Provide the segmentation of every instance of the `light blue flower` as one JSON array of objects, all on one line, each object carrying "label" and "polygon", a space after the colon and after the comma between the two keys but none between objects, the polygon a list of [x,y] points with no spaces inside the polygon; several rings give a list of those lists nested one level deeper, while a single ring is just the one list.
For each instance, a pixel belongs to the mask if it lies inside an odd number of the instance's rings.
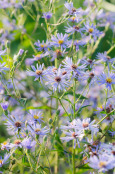
[{"label": "light blue flower", "polygon": [[44,64],[43,64],[39,66],[38,65],[37,63],[37,68],[34,67],[36,66],[31,65],[31,67],[33,71],[29,70],[28,68],[27,73],[29,76],[34,76],[35,77],[34,81],[36,81],[38,78],[42,84],[45,79],[46,81],[46,74],[47,74],[46,70],[43,70]]},{"label": "light blue flower", "polygon": [[55,70],[56,71],[52,73],[50,72],[51,73],[50,76],[49,76],[47,81],[46,84],[47,85],[52,88],[53,88],[53,91],[57,91],[57,89],[60,93],[61,90],[66,90],[66,89],[69,85],[69,80],[68,82],[66,76],[62,74],[63,72],[60,67],[59,69]]},{"label": "light blue flower", "polygon": [[99,157],[96,156],[90,157],[89,162],[90,160],[89,165],[89,166],[93,168],[94,169],[96,169],[100,172],[105,172],[109,170],[114,168],[115,166],[115,158],[107,155],[106,154],[104,155],[99,155]]},{"label": "light blue flower", "polygon": [[41,123],[41,120],[43,122],[42,118],[43,119],[42,115],[44,114],[39,110],[35,109],[30,109],[29,112],[30,112],[30,116],[31,116],[33,121],[36,123],[38,122]]},{"label": "light blue flower", "polygon": [[53,36],[51,38],[52,42],[51,43],[52,46],[61,47],[61,50],[66,48],[69,47],[70,47],[71,41],[68,40],[68,35],[66,34],[63,35],[61,32],[61,34],[57,33],[57,37]]},{"label": "light blue flower", "polygon": [[70,26],[69,23],[67,27],[65,27],[66,29],[65,28],[66,33],[74,34],[75,32],[78,33],[80,33],[83,37],[82,31],[84,31],[84,28],[80,28],[80,26],[76,25]]},{"label": "light blue flower", "polygon": [[111,64],[115,62],[115,58],[110,58],[112,57],[108,56],[106,51],[103,53],[98,53],[97,56],[98,59],[104,62],[111,63]]},{"label": "light blue flower", "polygon": [[90,26],[88,21],[85,25],[85,29],[87,33],[88,31],[89,35],[91,35],[94,39],[95,42],[97,38],[98,37],[104,33],[102,32],[101,32],[97,29],[95,25],[91,24]]},{"label": "light blue flower", "polygon": [[102,73],[98,78],[97,82],[101,85],[105,84],[106,85],[106,89],[107,87],[110,91],[111,89],[111,85],[114,84],[115,84],[115,74],[114,73],[110,73],[110,71],[108,74]]},{"label": "light blue flower", "polygon": [[81,14],[81,8],[78,9],[74,8],[73,3],[74,2],[67,3],[69,2],[65,2],[64,6],[69,10],[68,14],[71,15],[77,15]]},{"label": "light blue flower", "polygon": [[47,49],[51,47],[51,46],[49,41],[47,40],[46,42],[42,41],[42,44],[38,39],[37,43],[36,41],[34,45],[38,47],[36,49],[39,51],[44,51],[42,52],[49,50]]}]

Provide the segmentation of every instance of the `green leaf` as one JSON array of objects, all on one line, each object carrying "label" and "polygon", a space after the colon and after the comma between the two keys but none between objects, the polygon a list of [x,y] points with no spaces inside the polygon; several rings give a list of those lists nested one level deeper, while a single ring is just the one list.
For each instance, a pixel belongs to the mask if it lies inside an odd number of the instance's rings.
[{"label": "green leaf", "polygon": [[45,105],[43,106],[35,107],[31,106],[27,107],[26,110],[33,109],[45,109],[50,110],[51,109],[55,110],[56,109],[49,106]]}]

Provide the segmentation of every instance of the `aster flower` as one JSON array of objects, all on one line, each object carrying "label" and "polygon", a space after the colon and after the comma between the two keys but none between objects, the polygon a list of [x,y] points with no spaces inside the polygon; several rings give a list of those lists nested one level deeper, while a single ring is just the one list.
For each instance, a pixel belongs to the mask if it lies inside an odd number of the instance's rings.
[{"label": "aster flower", "polygon": [[49,55],[49,53],[47,51],[46,53],[42,54],[44,53],[40,54],[38,54],[34,56],[33,54],[34,60],[35,61],[36,61],[40,60],[45,57]]},{"label": "aster flower", "polygon": [[105,155],[99,155],[99,159],[97,156],[90,157],[89,161],[90,159],[89,166],[95,169],[98,169],[100,173],[101,172],[105,172],[109,170],[114,168],[115,166],[115,158],[111,158],[111,155],[110,157]]},{"label": "aster flower", "polygon": [[64,131],[62,132],[67,136],[65,137],[61,137],[61,140],[63,140],[67,142],[72,141],[70,140],[74,140],[74,150],[76,146],[76,142],[78,145],[78,147],[80,147],[79,142],[80,141],[83,139],[84,135],[85,134],[81,131],[79,131],[73,130],[75,131],[69,130],[68,132]]},{"label": "aster flower", "polygon": [[34,122],[35,123],[39,122],[40,124],[42,120],[43,122],[42,118],[43,120],[42,114],[43,114],[40,110],[36,110],[30,109],[29,111],[31,115],[32,119]]},{"label": "aster flower", "polygon": [[42,43],[38,40],[39,41],[35,42],[34,46],[35,45],[38,47],[36,49],[39,51],[44,51],[42,52],[49,50],[47,49],[51,47],[51,46],[49,41],[47,39],[46,44],[43,40]]},{"label": "aster flower", "polygon": [[103,34],[103,33],[98,30],[95,25],[91,24],[93,25],[89,25],[88,21],[85,25],[85,29],[87,33],[88,32],[94,39],[95,41],[97,38],[98,37]]},{"label": "aster flower", "polygon": [[36,143],[37,142],[33,140],[32,142],[32,139],[28,138],[25,138],[22,142],[22,146],[25,148],[30,149],[35,146]]},{"label": "aster flower", "polygon": [[76,50],[77,53],[79,50],[79,46],[82,46],[86,44],[85,40],[81,39],[83,40],[75,40],[73,44],[75,46]]},{"label": "aster flower", "polygon": [[2,56],[5,54],[6,50],[5,48],[5,50],[1,50],[0,53],[0,57],[1,61],[2,59],[1,55]]},{"label": "aster flower", "polygon": [[93,59],[86,59],[86,57],[84,57],[80,60],[82,61],[80,62],[85,64],[91,68],[94,66],[92,65],[98,64],[95,59],[91,60]]},{"label": "aster flower", "polygon": [[50,54],[52,58],[51,57],[51,61],[54,61],[56,58],[59,59],[63,57],[64,57],[64,56],[67,52],[64,51],[66,50],[62,50],[58,49],[54,51],[49,51],[49,55]]},{"label": "aster flower", "polygon": [[10,144],[9,140],[7,141],[3,141],[5,142],[1,143],[1,150],[5,150],[3,149],[9,150],[9,146]]},{"label": "aster flower", "polygon": [[0,155],[0,166],[1,168],[4,164],[8,163],[6,162],[10,156],[11,155],[6,153],[4,156],[4,157],[3,159]]},{"label": "aster flower", "polygon": [[68,20],[73,23],[76,23],[74,22],[78,23],[82,20],[77,16],[73,16],[68,19]]},{"label": "aster flower", "polygon": [[37,124],[32,127],[31,125],[30,131],[34,133],[35,134],[43,136],[48,134],[46,133],[49,133],[50,129],[46,128],[48,127],[46,125],[43,129],[41,126],[41,124]]},{"label": "aster flower", "polygon": [[82,120],[78,119],[77,120],[77,124],[76,122],[75,128],[78,130],[91,130],[92,136],[97,133],[99,129],[98,130],[98,125],[94,125],[95,120],[94,120],[91,122],[90,118],[87,118]]},{"label": "aster flower", "polygon": [[37,63],[37,68],[34,67],[36,66],[31,65],[31,67],[33,71],[29,70],[28,68],[27,73],[29,76],[34,76],[35,77],[34,81],[37,81],[35,80],[40,79],[40,82],[43,83],[43,80],[46,80],[46,74],[47,74],[46,70],[43,70],[44,64],[43,64],[39,66],[38,65]]},{"label": "aster flower", "polygon": [[106,85],[106,89],[107,87],[110,91],[111,89],[111,85],[114,84],[115,84],[115,74],[113,73],[107,73],[109,74],[102,73],[98,78],[97,82],[101,85],[105,84]]},{"label": "aster flower", "polygon": [[14,142],[9,144],[9,149],[15,148],[14,149],[18,148],[22,148],[22,141],[20,139],[16,139],[15,141],[14,139]]},{"label": "aster flower", "polygon": [[83,35],[82,32],[83,30],[84,32],[84,28],[81,28],[77,25],[70,26],[68,23],[68,27],[64,27],[67,28],[64,30],[68,33],[72,34],[76,32],[77,33],[81,33],[79,34]]},{"label": "aster flower", "polygon": [[[89,83],[89,87],[96,85],[97,81],[97,75],[98,75],[95,69],[93,69],[90,71],[83,72],[83,70],[78,77],[78,81],[82,82],[80,83],[87,81],[85,82]],[[99,71],[98,72],[99,74]]]},{"label": "aster flower", "polygon": [[17,115],[13,116],[15,115],[10,115],[9,118],[6,119],[6,123],[5,124],[10,132],[11,129],[14,133],[19,131],[25,127],[25,125],[23,121],[23,115],[20,116],[20,117]]},{"label": "aster flower", "polygon": [[51,40],[54,42],[51,42],[51,44],[52,46],[61,47],[61,51],[64,47],[64,49],[70,46],[71,41],[68,40],[68,35],[66,34],[63,35],[61,32],[61,34],[57,33],[57,37],[53,36],[52,36]]},{"label": "aster flower", "polygon": [[79,65],[80,61],[80,60],[75,64],[73,63],[72,58],[66,57],[67,58],[63,61],[64,67],[66,71],[71,73],[72,72],[73,72],[73,76],[75,77],[80,74],[81,70],[84,70],[86,66],[87,65]]},{"label": "aster flower", "polygon": [[5,62],[1,64],[0,62],[0,75],[1,73],[6,74],[4,71],[8,71],[10,69],[4,66],[6,63]]},{"label": "aster flower", "polygon": [[110,58],[112,57],[108,56],[106,51],[103,53],[98,53],[97,56],[98,59],[104,62],[111,63],[112,64],[115,60],[115,58]]},{"label": "aster flower", "polygon": [[77,15],[81,14],[81,8],[78,9],[74,8],[73,3],[74,2],[67,3],[69,2],[65,2],[65,4],[64,4],[67,9],[69,10],[68,14],[71,15]]},{"label": "aster flower", "polygon": [[42,17],[48,20],[52,17],[52,13],[51,12],[47,12],[42,14],[44,15]]},{"label": "aster flower", "polygon": [[53,92],[54,91],[58,90],[60,92],[62,90],[66,90],[66,86],[67,88],[69,84],[68,83],[70,82],[67,81],[65,76],[61,74],[63,73],[60,67],[59,69],[54,72],[56,73],[52,73],[49,77],[48,80],[49,81],[45,83],[53,88]]}]

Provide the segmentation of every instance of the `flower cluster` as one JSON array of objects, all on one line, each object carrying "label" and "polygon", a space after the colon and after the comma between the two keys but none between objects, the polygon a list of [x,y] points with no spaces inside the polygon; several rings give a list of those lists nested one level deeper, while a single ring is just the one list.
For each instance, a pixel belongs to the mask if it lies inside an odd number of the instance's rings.
[{"label": "flower cluster", "polygon": [[[2,116],[0,120],[7,132],[1,141],[0,169],[0,173],[6,173],[9,171],[13,173],[25,172],[40,173],[65,173],[69,171],[74,174],[82,169],[85,174],[88,168],[88,173],[104,173],[110,170],[114,173],[115,163],[115,143],[114,141],[115,131],[114,127],[115,123],[115,58],[112,53],[115,48],[114,40],[107,41],[109,46],[102,48],[101,45],[106,38],[109,30],[114,34],[114,29],[115,21],[112,16],[112,13],[106,12],[102,7],[103,0],[85,0],[83,4],[86,8],[81,8],[74,7],[74,2],[65,2],[63,6],[64,12],[57,21],[56,13],[58,8],[53,0],[45,1],[30,0],[27,2],[23,0],[19,1],[13,0],[5,0],[4,2],[0,1],[0,9],[8,16],[1,21],[3,27],[0,31],[0,103],[1,109],[0,111]],[[20,49],[12,59],[12,46],[16,40],[21,43],[24,48]],[[60,169],[60,165],[66,166]],[[17,164],[22,163],[20,168]],[[59,163],[62,157],[62,164]],[[28,26],[28,21],[31,21]],[[28,51],[23,51],[27,49],[28,47]]]}]

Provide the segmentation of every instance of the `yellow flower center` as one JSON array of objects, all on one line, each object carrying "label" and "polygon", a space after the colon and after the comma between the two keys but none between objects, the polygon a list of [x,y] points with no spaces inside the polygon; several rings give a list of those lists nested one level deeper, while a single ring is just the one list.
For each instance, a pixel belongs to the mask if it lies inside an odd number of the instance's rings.
[{"label": "yellow flower center", "polygon": [[40,117],[36,115],[33,116],[34,119],[38,119]]},{"label": "yellow flower center", "polygon": [[104,161],[100,161],[99,164],[100,169],[101,168],[106,167],[106,164],[108,164]]},{"label": "yellow flower center", "polygon": [[106,81],[106,82],[110,84],[112,81],[112,79],[111,78],[107,78]]},{"label": "yellow flower center", "polygon": [[0,164],[4,163],[3,162],[3,160],[0,160]]},{"label": "yellow flower center", "polygon": [[40,45],[42,49],[44,46],[43,44]]},{"label": "yellow flower center", "polygon": [[3,142],[3,145],[6,145],[7,143],[7,141]]},{"label": "yellow flower center", "polygon": [[35,132],[40,132],[41,131],[38,127],[37,129],[36,127]]},{"label": "yellow flower center", "polygon": [[59,40],[58,42],[60,45],[64,43],[64,41],[63,40]]},{"label": "yellow flower center", "polygon": [[47,47],[47,45],[45,44],[41,44],[41,46],[40,44],[41,48]]},{"label": "yellow flower center", "polygon": [[71,20],[74,21],[75,21],[76,17],[71,17]]},{"label": "yellow flower center", "polygon": [[89,33],[91,33],[95,30],[93,28],[89,28]]},{"label": "yellow flower center", "polygon": [[36,74],[39,75],[43,74],[42,73],[42,70],[36,70]]},{"label": "yellow flower center", "polygon": [[103,109],[103,106],[100,106],[101,109]]}]

